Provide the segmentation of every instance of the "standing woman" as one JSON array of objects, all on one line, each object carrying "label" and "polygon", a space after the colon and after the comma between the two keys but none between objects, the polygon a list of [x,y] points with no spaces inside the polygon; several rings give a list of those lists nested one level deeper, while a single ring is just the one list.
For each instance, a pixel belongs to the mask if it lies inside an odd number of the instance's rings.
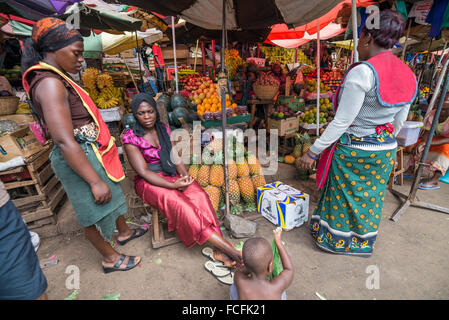
[{"label": "standing woman", "polygon": [[109,243],[115,229],[119,232],[118,243],[123,244],[144,234],[147,230],[141,229],[132,230],[127,227],[123,214],[127,211],[125,199],[119,182],[125,177],[114,141],[95,104],[89,96],[67,73],[79,73],[83,59],[83,38],[76,30],[68,28],[64,21],[54,18],[45,18],[35,23],[31,39],[27,41],[22,59],[23,85],[31,101],[38,118],[44,122],[55,144],[50,156],[52,168],[61,182],[73,206],[78,222],[84,227],[85,235],[102,256],[102,265],[105,273],[130,270],[140,263],[140,257],[126,256],[115,251]]},{"label": "standing woman", "polygon": [[[301,159],[303,168],[311,168],[316,158],[328,148],[321,157],[317,172],[318,188],[323,187],[320,199],[311,218],[310,229],[318,247],[328,252],[353,255],[368,256],[372,254],[380,224],[386,188],[391,170],[395,162],[395,155],[397,146],[396,137],[408,115],[410,105],[416,97],[417,87],[416,79],[413,73],[402,61],[392,54],[391,50],[403,34],[405,22],[401,15],[391,10],[380,12],[380,29],[368,29],[364,27],[357,47],[362,62],[352,65],[346,74],[340,87],[334,97],[335,117],[321,136]],[[333,154],[330,149],[335,146]]]}]

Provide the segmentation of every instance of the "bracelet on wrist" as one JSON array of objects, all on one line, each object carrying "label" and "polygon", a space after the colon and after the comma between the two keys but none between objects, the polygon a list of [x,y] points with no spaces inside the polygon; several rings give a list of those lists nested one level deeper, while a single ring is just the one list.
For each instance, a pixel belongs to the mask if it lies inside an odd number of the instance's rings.
[{"label": "bracelet on wrist", "polygon": [[314,160],[317,160],[318,159],[318,155],[315,155],[315,156],[309,151],[307,151],[307,155]]}]

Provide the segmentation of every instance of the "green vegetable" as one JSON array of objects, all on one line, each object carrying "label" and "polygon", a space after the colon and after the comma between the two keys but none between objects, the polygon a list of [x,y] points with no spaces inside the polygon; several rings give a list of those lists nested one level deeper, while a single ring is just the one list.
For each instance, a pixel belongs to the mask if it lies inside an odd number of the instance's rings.
[{"label": "green vegetable", "polygon": [[[272,244],[273,256],[273,271],[271,275],[270,275],[268,279],[270,280],[279,275],[283,270],[282,264],[279,253],[274,237],[273,238]],[[277,232],[280,227],[279,226],[276,230],[276,232]]]}]

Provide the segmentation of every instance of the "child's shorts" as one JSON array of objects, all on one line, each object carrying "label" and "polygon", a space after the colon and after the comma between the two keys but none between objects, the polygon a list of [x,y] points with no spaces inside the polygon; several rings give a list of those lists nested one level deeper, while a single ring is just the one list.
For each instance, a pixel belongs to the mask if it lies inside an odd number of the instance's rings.
[{"label": "child's shorts", "polygon": [[[230,300],[239,300],[238,292],[236,287],[234,283],[233,283],[230,288]],[[281,299],[282,300],[286,300],[286,292],[285,290],[282,294]]]}]

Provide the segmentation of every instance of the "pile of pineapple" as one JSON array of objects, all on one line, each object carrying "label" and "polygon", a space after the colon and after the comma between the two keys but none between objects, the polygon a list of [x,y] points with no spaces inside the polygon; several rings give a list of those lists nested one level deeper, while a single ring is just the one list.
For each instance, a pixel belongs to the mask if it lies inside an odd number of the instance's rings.
[{"label": "pile of pineapple", "polygon": [[104,73],[100,74],[98,69],[94,68],[89,68],[84,71],[82,78],[83,84],[85,88],[89,95],[96,104],[100,109],[107,109],[116,107],[123,104],[122,96],[122,92],[120,88],[114,87],[113,79],[108,73]]},{"label": "pile of pineapple", "polygon": [[[267,185],[266,183],[260,163],[255,155],[245,151],[244,146],[233,139],[228,148],[228,187],[230,203],[230,212],[237,215],[245,211],[256,211],[257,192],[257,188]],[[200,185],[208,195],[215,210],[218,213],[219,208],[223,207],[225,202],[225,177],[224,172],[223,139],[215,139],[203,149],[201,160],[201,165],[195,164],[199,162],[193,156],[189,169],[189,173]]]},{"label": "pile of pineapple", "polygon": [[309,170],[302,169],[299,164],[300,164],[300,160],[303,155],[308,151],[313,144],[313,138],[306,133],[303,134],[297,133],[295,137],[296,144],[294,148],[293,153],[284,157],[284,162],[290,164],[294,164],[298,171],[301,179],[306,180],[311,173]]}]

